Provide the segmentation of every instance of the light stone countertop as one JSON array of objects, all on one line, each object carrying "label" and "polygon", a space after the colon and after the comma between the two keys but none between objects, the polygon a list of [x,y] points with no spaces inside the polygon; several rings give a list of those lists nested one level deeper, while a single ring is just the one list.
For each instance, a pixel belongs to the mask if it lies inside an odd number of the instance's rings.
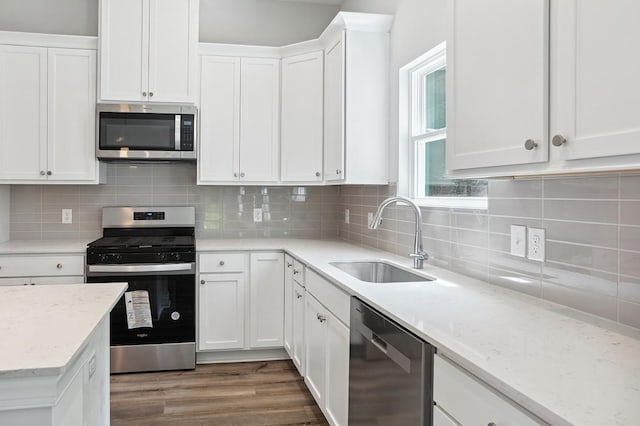
[{"label": "light stone countertop", "polygon": [[0,286],[0,341],[2,345],[0,352],[0,378],[61,375],[80,353],[88,338],[104,317],[108,314],[127,288],[127,283],[111,283],[109,284],[85,284],[22,286]]},{"label": "light stone countertop", "polygon": [[454,361],[547,422],[554,425],[640,425],[640,331],[549,302],[495,286],[426,264],[423,273],[438,278],[433,282],[401,284],[375,284],[362,282],[332,266],[329,262],[383,258],[410,267],[412,260],[386,252],[332,241],[271,239],[209,240],[197,239],[198,251],[284,250],[347,292],[360,298],[436,347],[439,353]]}]

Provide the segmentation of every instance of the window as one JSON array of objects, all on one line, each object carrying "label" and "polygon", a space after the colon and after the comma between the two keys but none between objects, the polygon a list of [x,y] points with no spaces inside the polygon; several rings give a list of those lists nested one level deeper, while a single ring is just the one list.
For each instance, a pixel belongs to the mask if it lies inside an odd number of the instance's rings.
[{"label": "window", "polygon": [[408,189],[409,195],[422,205],[453,207],[486,208],[487,181],[480,180],[446,179],[446,150],[446,48],[444,42],[402,69],[406,78],[401,78],[407,91],[408,110],[406,116],[408,120],[407,136],[409,153],[407,166],[410,168]]}]

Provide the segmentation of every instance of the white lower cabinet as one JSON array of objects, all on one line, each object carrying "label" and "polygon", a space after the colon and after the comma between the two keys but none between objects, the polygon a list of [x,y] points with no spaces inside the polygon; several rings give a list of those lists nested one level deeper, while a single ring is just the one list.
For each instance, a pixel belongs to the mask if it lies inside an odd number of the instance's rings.
[{"label": "white lower cabinet", "polygon": [[300,374],[304,376],[305,372],[305,331],[304,327],[305,315],[305,290],[303,286],[294,281],[292,289],[292,335],[292,353],[291,357]]},{"label": "white lower cabinet", "polygon": [[281,251],[259,253],[203,253],[199,255],[198,344],[198,351],[253,349],[283,347],[284,287],[284,259]]},{"label": "white lower cabinet", "polygon": [[546,424],[521,408],[462,369],[440,355],[436,355],[434,359],[434,368],[433,393],[436,406],[434,412],[434,425],[471,424],[483,425],[487,424],[504,426],[513,425],[524,426]]},{"label": "white lower cabinet", "polygon": [[348,400],[349,378],[349,329],[340,321],[327,310],[327,346],[325,388],[325,413],[330,422],[335,425],[346,425],[348,421]]},{"label": "white lower cabinet", "polygon": [[326,319],[326,312],[324,308],[314,297],[307,293],[305,303],[305,374],[305,382],[321,409],[324,404],[325,374],[327,342]]},{"label": "white lower cabinet", "polygon": [[76,284],[85,282],[84,275],[84,256],[79,254],[62,254],[58,255],[52,254],[46,254],[44,255],[4,255],[0,256],[0,286],[13,285],[38,285],[61,284]]},{"label": "white lower cabinet", "polygon": [[293,345],[293,321],[292,317],[293,311],[293,260],[290,255],[285,255],[284,258],[284,334],[283,339],[284,347],[288,355],[293,359],[293,353],[292,349]]}]

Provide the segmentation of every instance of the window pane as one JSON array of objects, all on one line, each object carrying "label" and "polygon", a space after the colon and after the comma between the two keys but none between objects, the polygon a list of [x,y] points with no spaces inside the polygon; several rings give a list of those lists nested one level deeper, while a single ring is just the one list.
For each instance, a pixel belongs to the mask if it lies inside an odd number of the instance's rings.
[{"label": "window pane", "polygon": [[425,157],[425,179],[424,196],[457,197],[463,197],[467,196],[476,197],[487,197],[487,181],[483,180],[467,180],[459,179],[449,180],[444,177],[446,169],[445,157],[446,147],[446,139],[430,142],[423,142],[425,145],[424,153]]},{"label": "window pane", "polygon": [[446,127],[446,112],[445,77],[445,69],[440,69],[425,75],[423,84],[424,90],[424,123],[425,127],[423,130],[425,133],[430,130],[442,129]]}]

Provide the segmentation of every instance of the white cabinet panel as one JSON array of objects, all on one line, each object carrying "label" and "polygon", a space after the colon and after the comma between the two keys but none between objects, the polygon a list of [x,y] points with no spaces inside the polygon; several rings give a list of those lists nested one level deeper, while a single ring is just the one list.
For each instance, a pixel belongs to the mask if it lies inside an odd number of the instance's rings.
[{"label": "white cabinet panel", "polygon": [[639,154],[640,128],[640,78],[640,56],[631,52],[637,51],[640,29],[637,18],[640,14],[640,3],[626,0],[612,0],[605,3],[595,0],[552,2],[552,50],[551,75],[552,93],[551,135],[562,135],[568,141],[560,147],[552,146],[552,151],[559,151],[561,158],[567,160],[583,159],[633,154]]},{"label": "white cabinet panel", "polygon": [[[515,2],[508,0],[491,0],[480,2],[472,0],[453,0],[449,2],[449,32],[447,43],[447,160],[448,169],[452,170],[544,162],[548,161],[548,1],[531,0]],[[524,147],[527,140],[531,140],[529,149]]]},{"label": "white cabinet panel", "polygon": [[305,374],[305,303],[306,293],[304,287],[294,281],[293,284],[292,309],[292,359],[300,374],[304,376]]},{"label": "white cabinet panel", "polygon": [[85,264],[83,255],[63,254],[58,255],[52,254],[50,255],[4,255],[0,256],[0,277],[47,276],[83,276]]},{"label": "white cabinet panel", "polygon": [[200,95],[200,151],[198,159],[199,181],[208,182],[237,180],[240,166],[240,59],[232,57],[205,56],[201,57]]},{"label": "white cabinet panel", "polygon": [[251,307],[250,332],[250,343],[252,348],[267,347],[283,347],[284,307],[284,255],[280,253],[252,253],[250,268]]},{"label": "white cabinet panel", "polygon": [[226,349],[242,349],[244,344],[245,294],[245,273],[224,273],[222,274],[201,274],[199,288],[199,350]]},{"label": "white cabinet panel", "polygon": [[47,48],[0,45],[0,179],[10,180],[43,180],[47,177],[39,173],[46,171],[47,103]]},{"label": "white cabinet panel", "polygon": [[348,401],[349,379],[349,346],[350,340],[349,329],[333,315],[326,310],[327,332],[327,346],[325,403],[326,413],[330,423],[335,426],[346,426],[348,423]]},{"label": "white cabinet panel", "polygon": [[282,68],[281,167],[281,178],[283,182],[322,182],[323,128],[323,54],[322,51],[282,59]]},{"label": "white cabinet panel", "polygon": [[344,147],[345,139],[344,127],[345,111],[345,32],[341,31],[325,51],[324,65],[325,70],[324,103],[324,179],[330,182],[343,180],[344,161],[345,151]]},{"label": "white cabinet panel", "polygon": [[91,180],[96,178],[97,162],[95,158],[95,121],[96,54],[95,50],[67,49],[48,49],[48,163],[47,169],[51,174],[48,179],[63,180]]},{"label": "white cabinet panel", "polygon": [[293,299],[294,295],[293,288],[293,260],[289,255],[285,254],[284,259],[284,347],[290,357],[293,358]]},{"label": "white cabinet panel", "polygon": [[242,58],[241,63],[240,147],[240,177],[242,181],[261,182],[277,182],[279,178],[279,88],[280,76],[279,67],[281,62],[277,59]]},{"label": "white cabinet panel", "polygon": [[81,284],[85,282],[84,275],[79,275],[77,276],[53,276],[35,277],[31,278],[31,285],[42,285],[77,284]]},{"label": "white cabinet panel", "polygon": [[148,98],[142,94],[147,92],[149,34],[148,23],[149,4],[147,0],[101,0],[100,5],[100,100],[139,101],[143,101]]},{"label": "white cabinet panel", "polygon": [[458,426],[458,424],[453,420],[437,406],[434,406],[433,411],[433,426]]},{"label": "white cabinet panel", "polygon": [[326,365],[327,332],[326,321],[320,321],[325,311],[325,310],[319,302],[307,292],[305,299],[305,329],[304,333],[305,339],[305,382],[320,407],[324,407],[325,395]]}]

